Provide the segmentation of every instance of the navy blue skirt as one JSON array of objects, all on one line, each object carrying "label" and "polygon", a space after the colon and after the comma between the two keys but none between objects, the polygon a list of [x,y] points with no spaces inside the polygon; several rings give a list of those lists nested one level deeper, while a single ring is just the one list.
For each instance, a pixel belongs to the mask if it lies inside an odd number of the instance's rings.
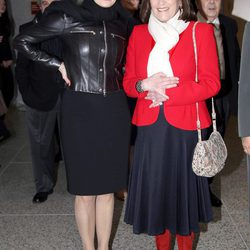
[{"label": "navy blue skirt", "polygon": [[[125,216],[125,222],[132,225],[135,234],[146,233],[150,235],[158,235],[169,229],[172,234],[188,235],[192,232],[199,232],[199,222],[208,222],[212,220],[212,211],[207,178],[196,176],[192,170],[192,162],[193,152],[197,142],[197,131],[190,131],[178,129],[169,124],[166,120],[163,113],[163,109],[161,108],[159,117],[156,123],[149,126],[138,127],[138,133],[135,146],[134,158],[130,176],[128,193]],[[203,138],[206,137],[207,129],[203,130]]]}]

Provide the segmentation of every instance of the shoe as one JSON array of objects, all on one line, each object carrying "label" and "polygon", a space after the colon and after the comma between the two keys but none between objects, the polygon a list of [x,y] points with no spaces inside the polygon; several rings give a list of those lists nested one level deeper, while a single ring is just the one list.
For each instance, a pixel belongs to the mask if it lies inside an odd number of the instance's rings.
[{"label": "shoe", "polygon": [[5,131],[7,132],[1,135],[0,136],[0,142],[1,142],[9,138],[11,135],[9,131]]},{"label": "shoe", "polygon": [[210,197],[211,203],[213,207],[221,207],[222,206],[222,202],[221,201],[211,190],[210,188]]},{"label": "shoe", "polygon": [[34,196],[32,201],[34,202],[32,203],[41,203],[46,201],[48,197],[48,195],[53,193],[53,189],[52,189],[47,192],[39,192],[34,195],[36,196]]}]

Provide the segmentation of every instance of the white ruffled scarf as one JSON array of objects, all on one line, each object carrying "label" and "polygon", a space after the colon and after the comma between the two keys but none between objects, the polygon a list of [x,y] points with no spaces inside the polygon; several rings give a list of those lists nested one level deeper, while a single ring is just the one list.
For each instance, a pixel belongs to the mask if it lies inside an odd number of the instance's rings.
[{"label": "white ruffled scarf", "polygon": [[151,51],[149,57],[147,67],[147,73],[149,77],[156,73],[161,72],[165,73],[168,76],[173,76],[173,71],[169,59],[169,51],[176,45],[179,40],[179,34],[185,30],[189,24],[189,22],[185,22],[182,20],[178,20],[179,16],[181,15],[181,11],[179,10],[174,17],[165,23],[161,22],[154,16],[152,11],[149,19],[148,28],[149,32],[153,38],[156,43],[154,47]]}]

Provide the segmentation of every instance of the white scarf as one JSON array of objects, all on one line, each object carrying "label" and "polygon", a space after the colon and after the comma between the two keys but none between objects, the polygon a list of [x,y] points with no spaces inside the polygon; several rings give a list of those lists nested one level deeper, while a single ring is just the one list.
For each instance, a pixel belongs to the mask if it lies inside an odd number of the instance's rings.
[{"label": "white scarf", "polygon": [[189,22],[185,22],[182,20],[178,20],[179,16],[181,15],[181,11],[179,10],[174,17],[165,23],[161,22],[154,16],[152,11],[149,19],[148,28],[149,32],[153,38],[156,43],[154,47],[151,51],[149,57],[147,67],[147,73],[149,77],[156,73],[161,72],[165,73],[168,76],[173,76],[173,71],[169,59],[169,51],[176,45],[179,40],[179,34],[185,30],[189,24]]}]

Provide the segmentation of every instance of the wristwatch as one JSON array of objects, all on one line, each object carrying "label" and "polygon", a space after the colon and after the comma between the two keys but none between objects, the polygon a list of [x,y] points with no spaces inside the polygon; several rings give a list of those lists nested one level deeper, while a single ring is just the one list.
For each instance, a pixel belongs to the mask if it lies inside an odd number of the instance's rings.
[{"label": "wristwatch", "polygon": [[137,92],[141,93],[145,91],[143,90],[142,85],[142,80],[138,80],[140,81],[137,81],[135,87],[137,91]]}]

